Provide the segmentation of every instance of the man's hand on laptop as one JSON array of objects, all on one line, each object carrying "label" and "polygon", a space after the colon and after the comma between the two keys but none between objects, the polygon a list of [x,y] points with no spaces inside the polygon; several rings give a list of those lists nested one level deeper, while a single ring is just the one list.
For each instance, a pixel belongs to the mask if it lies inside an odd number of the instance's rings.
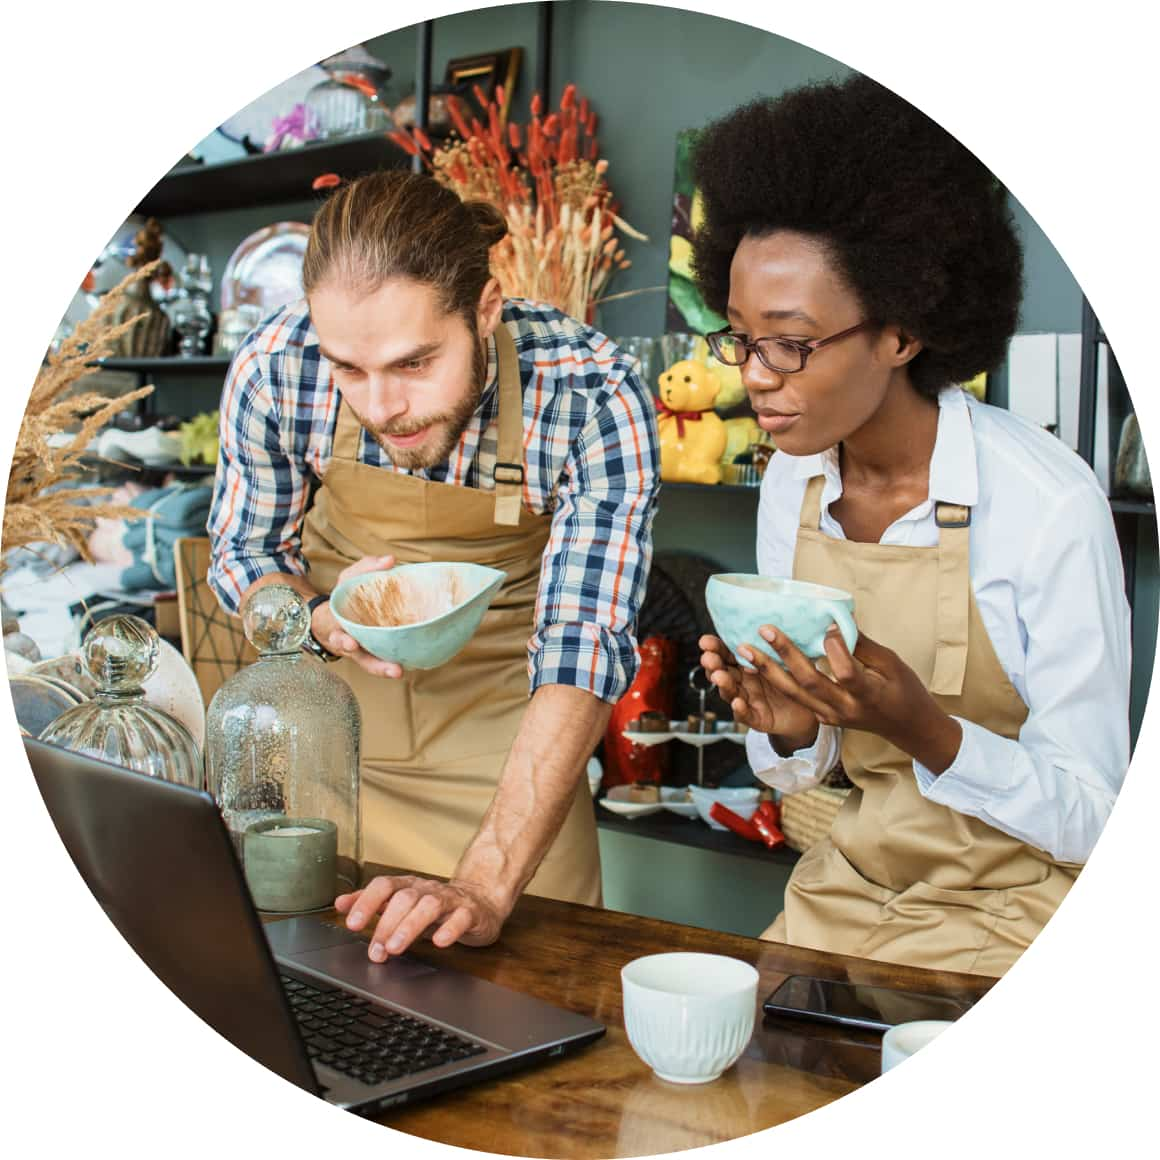
[{"label": "man's hand on laptop", "polygon": [[380,916],[371,936],[369,958],[381,963],[391,955],[401,954],[416,940],[428,933],[434,946],[445,947],[458,941],[473,946],[489,945],[498,938],[507,915],[495,901],[489,898],[481,887],[454,879],[447,883],[415,876],[379,876],[361,890],[340,896],[335,900],[335,908],[346,917],[346,926],[352,930],[363,930],[375,916]]}]

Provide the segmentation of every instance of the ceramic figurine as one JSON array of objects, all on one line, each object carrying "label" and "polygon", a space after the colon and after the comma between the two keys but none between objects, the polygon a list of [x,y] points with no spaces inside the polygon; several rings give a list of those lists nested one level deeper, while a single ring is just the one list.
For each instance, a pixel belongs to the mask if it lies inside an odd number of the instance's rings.
[{"label": "ceramic figurine", "polygon": [[721,460],[727,445],[727,432],[724,421],[712,411],[720,388],[715,373],[702,363],[682,359],[659,376],[658,383],[660,397],[657,404],[658,424],[661,446],[661,475],[663,481],[717,484],[722,480]]},{"label": "ceramic figurine", "polygon": [[[113,322],[118,324],[139,315],[145,315],[137,325],[119,339],[112,353],[117,357],[157,357],[165,353],[170,333],[170,322],[168,316],[152,296],[151,281],[172,278],[172,271],[166,262],[161,264],[153,278],[135,282],[126,291],[123,301],[118,305]],[[160,257],[163,245],[162,229],[156,218],[149,218],[135,237],[135,252],[128,260],[128,265],[134,269],[139,269]]]}]

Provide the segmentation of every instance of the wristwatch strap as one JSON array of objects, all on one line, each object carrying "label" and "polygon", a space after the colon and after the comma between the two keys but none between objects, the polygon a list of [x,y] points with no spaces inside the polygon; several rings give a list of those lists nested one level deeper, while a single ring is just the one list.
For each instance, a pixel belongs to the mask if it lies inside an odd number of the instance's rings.
[{"label": "wristwatch strap", "polygon": [[[307,649],[327,662],[338,661],[341,657],[331,652],[314,636],[312,627],[306,645]],[[314,611],[320,605],[329,601],[329,595],[319,594],[309,599],[307,604],[312,621]]]}]

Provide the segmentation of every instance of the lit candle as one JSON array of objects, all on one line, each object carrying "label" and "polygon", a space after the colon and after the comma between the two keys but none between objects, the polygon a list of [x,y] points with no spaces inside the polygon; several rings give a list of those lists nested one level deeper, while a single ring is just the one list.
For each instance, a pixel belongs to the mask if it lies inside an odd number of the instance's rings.
[{"label": "lit candle", "polygon": [[258,909],[279,912],[299,912],[331,906],[337,893],[337,826],[324,819],[293,819],[276,815],[249,826],[244,835],[244,870],[253,900]]}]

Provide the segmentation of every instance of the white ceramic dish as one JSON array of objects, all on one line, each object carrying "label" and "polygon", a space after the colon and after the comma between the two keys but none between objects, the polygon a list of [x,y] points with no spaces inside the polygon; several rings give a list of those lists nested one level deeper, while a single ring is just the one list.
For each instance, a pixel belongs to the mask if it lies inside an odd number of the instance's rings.
[{"label": "white ceramic dish", "polygon": [[83,697],[74,689],[57,680],[29,675],[9,677],[9,687],[18,724],[23,734],[39,737],[59,716],[83,702]]},{"label": "white ceramic dish", "polygon": [[70,686],[84,699],[92,698],[98,687],[84,665],[79,649],[54,658],[43,660],[35,664],[29,671],[31,675],[54,678]]},{"label": "white ceramic dish", "polygon": [[263,318],[303,296],[302,265],[309,234],[309,226],[299,222],[281,222],[255,231],[241,242],[230,257],[221,280],[221,305],[223,312],[245,304],[258,307]]},{"label": "white ceramic dish", "polygon": [[634,743],[645,747],[649,747],[670,741],[672,737],[672,732],[646,732],[623,730],[622,736]]},{"label": "white ceramic dish", "polygon": [[665,810],[687,818],[696,818],[698,814],[696,803],[687,797],[687,787],[663,787],[662,792],[662,805]]},{"label": "white ceramic dish", "polygon": [[146,702],[166,712],[178,720],[192,735],[200,750],[204,751],[206,709],[203,695],[195,673],[179,651],[165,639],[158,639],[158,667],[143,686]]},{"label": "white ceramic dish", "polygon": [[[685,790],[680,787],[661,787],[661,800],[657,802],[634,802],[629,800],[630,786],[617,786],[610,789],[604,798],[598,799],[604,808],[622,817],[635,818],[655,814],[667,809],[673,812],[684,814],[685,808],[693,804],[683,801]],[[697,807],[692,806],[695,815]],[[694,816],[692,813],[684,816]]]},{"label": "white ceramic dish", "polygon": [[749,821],[758,806],[761,790],[757,788],[725,788],[711,789],[690,785],[689,790],[698,813],[711,828],[718,830],[727,830],[725,826],[711,818],[710,813],[713,804],[718,801],[744,819]]},{"label": "white ceramic dish", "polygon": [[644,732],[628,730],[622,731],[622,736],[636,744],[648,747],[674,740],[678,740],[696,747],[701,747],[722,740],[728,740],[744,745],[745,735],[729,728],[730,722],[719,722],[715,734],[699,734],[689,733],[685,722],[673,720],[669,724],[669,730],[662,732]]},{"label": "white ceramic dish", "polygon": [[725,739],[727,735],[723,730],[716,731],[712,733],[698,733],[688,731],[687,726],[682,723],[673,723],[679,727],[673,729],[672,735],[673,739],[696,748],[701,748]]}]

